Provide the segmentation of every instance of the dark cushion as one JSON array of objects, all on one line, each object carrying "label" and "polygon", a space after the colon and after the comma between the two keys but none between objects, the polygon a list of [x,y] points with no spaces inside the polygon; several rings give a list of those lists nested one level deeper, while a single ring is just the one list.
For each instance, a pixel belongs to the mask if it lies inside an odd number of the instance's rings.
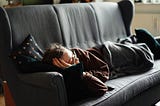
[{"label": "dark cushion", "polygon": [[11,53],[10,56],[11,58],[14,62],[15,63],[19,65],[23,64],[27,64],[28,62],[39,61],[42,59],[43,52],[38,45],[34,39],[32,35],[29,34],[24,40],[18,47],[19,48],[15,48]]},{"label": "dark cushion", "polygon": [[87,92],[88,90],[87,91],[87,87],[84,83],[82,79],[82,75],[84,68],[83,69],[83,65],[84,64],[80,63],[76,65],[74,65],[61,71],[62,75],[63,73],[64,79],[64,80],[66,87],[68,99],[69,104],[73,104],[71,103],[76,102],[83,99],[88,97],[89,92]]},{"label": "dark cushion", "polygon": [[137,43],[146,43],[148,47],[149,47],[154,55],[155,60],[156,59],[159,59],[160,57],[160,53],[159,55],[160,51],[160,45],[156,39],[154,39],[154,37],[148,30],[143,28],[138,28],[140,29],[135,29],[136,36],[137,40]]}]

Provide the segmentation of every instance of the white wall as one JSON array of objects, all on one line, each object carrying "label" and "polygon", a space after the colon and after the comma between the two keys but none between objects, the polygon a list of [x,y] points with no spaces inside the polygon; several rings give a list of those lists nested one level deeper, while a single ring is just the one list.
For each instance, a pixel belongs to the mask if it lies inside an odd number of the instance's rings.
[{"label": "white wall", "polygon": [[8,2],[5,0],[0,0],[0,6],[7,5]]}]

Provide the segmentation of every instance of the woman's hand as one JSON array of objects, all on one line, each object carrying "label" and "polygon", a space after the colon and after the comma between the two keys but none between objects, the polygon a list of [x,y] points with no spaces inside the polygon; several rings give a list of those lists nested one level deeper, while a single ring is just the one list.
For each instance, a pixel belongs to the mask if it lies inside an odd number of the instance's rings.
[{"label": "woman's hand", "polygon": [[89,90],[90,90],[93,95],[97,96],[101,96],[105,94],[108,89],[108,87],[104,84],[106,83],[104,83],[98,78],[94,76],[88,72],[83,72],[83,74],[82,78],[84,82],[87,86]]},{"label": "woman's hand", "polygon": [[57,66],[58,67],[62,68],[63,69],[71,66],[73,65],[66,62],[62,59],[61,58],[57,59],[58,58],[53,58],[53,64]]}]

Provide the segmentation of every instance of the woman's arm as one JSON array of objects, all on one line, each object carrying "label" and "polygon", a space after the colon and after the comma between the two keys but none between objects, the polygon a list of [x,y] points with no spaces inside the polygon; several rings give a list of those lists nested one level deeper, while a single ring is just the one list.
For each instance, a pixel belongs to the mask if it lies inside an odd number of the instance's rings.
[{"label": "woman's arm", "polygon": [[103,82],[106,82],[109,78],[109,67],[106,61],[103,59],[102,58],[104,54],[102,53],[101,49],[97,49],[93,48],[88,50],[76,49],[78,48],[74,49],[72,49],[76,52],[77,56],[82,63],[83,63],[85,73],[86,72],[88,72],[99,79]]},{"label": "woman's arm", "polygon": [[106,92],[107,90],[108,92],[108,88],[101,80],[87,72],[84,72],[82,78],[82,79],[88,88],[90,92],[91,92],[93,96],[101,96],[105,94]]}]

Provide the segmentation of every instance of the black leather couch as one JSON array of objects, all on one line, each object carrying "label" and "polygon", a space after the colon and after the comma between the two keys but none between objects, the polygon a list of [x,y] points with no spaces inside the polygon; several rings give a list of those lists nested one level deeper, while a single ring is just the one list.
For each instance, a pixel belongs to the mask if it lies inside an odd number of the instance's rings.
[{"label": "black leather couch", "polygon": [[[57,42],[62,44],[68,47],[79,47],[85,49],[102,43],[107,40],[111,41],[115,41],[119,38],[123,38],[132,34],[130,28],[134,12],[134,5],[131,1],[125,0],[117,3],[107,2],[88,3],[66,4],[44,5],[36,5],[19,7],[11,8],[0,8],[0,60],[1,70],[3,74],[3,80],[7,80],[12,94],[17,106],[67,106],[68,104],[67,95],[64,83],[63,77],[60,73],[56,72],[44,72],[30,73],[24,74],[19,72],[13,62],[9,57],[9,55],[13,49],[18,47],[20,44],[26,37],[29,33],[33,35],[36,41],[40,47],[44,50],[50,43]],[[72,104],[70,105],[77,106],[136,106],[150,106],[157,102],[160,98],[160,60],[156,60],[153,69],[141,74],[128,76],[115,79],[107,81],[105,84],[114,88],[114,90],[106,92],[104,96],[93,98],[88,98]]]}]

